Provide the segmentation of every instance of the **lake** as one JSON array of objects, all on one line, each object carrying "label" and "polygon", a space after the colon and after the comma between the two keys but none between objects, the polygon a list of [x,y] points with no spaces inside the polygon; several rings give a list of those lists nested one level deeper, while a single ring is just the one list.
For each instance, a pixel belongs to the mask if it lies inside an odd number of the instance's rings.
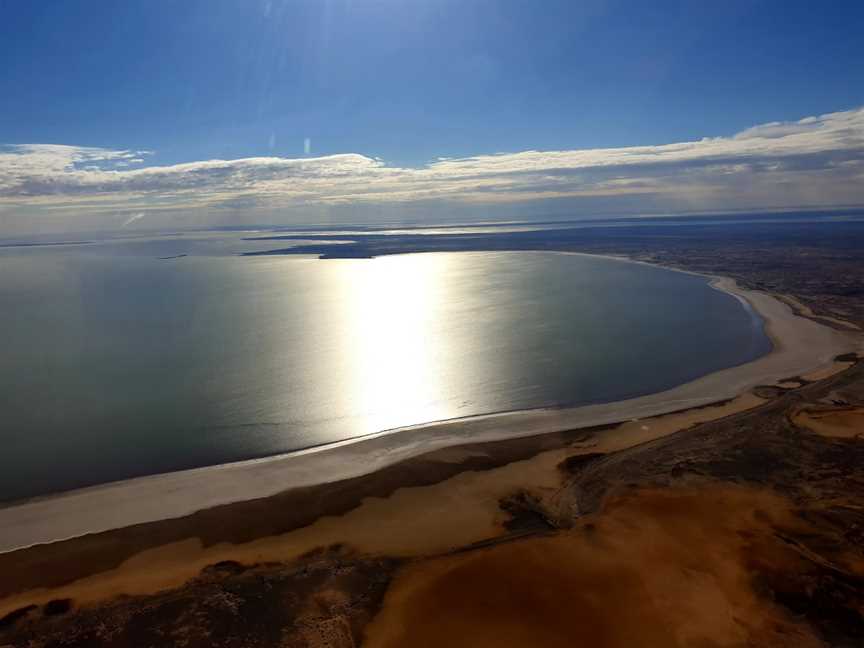
[{"label": "lake", "polygon": [[748,362],[771,350],[760,319],[734,297],[711,288],[703,277],[598,257],[524,252],[415,254],[366,260],[325,260],[303,257],[192,256],[164,261],[144,254],[110,254],[58,248],[7,252],[0,255],[0,340],[0,392],[3,400],[0,463],[0,500],[23,498],[137,476],[270,455],[412,424],[505,410],[606,402],[664,390],[720,369]]}]

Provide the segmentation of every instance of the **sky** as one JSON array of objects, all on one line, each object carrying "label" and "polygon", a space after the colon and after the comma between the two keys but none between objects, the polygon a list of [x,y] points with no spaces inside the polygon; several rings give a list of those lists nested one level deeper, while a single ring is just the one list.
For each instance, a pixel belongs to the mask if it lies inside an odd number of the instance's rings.
[{"label": "sky", "polygon": [[864,204],[864,3],[731,0],[725,2],[584,0],[129,0],[108,3],[95,0],[0,0],[0,235],[62,230],[385,221],[519,220],[730,211],[856,207]]}]

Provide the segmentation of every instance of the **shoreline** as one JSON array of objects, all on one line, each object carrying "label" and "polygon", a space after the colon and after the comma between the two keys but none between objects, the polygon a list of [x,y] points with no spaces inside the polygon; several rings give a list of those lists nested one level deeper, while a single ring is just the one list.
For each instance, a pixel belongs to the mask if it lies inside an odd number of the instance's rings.
[{"label": "shoreline", "polygon": [[823,374],[835,367],[834,357],[862,348],[856,335],[836,330],[796,314],[788,302],[770,294],[739,288],[733,279],[676,269],[610,255],[616,261],[645,264],[709,278],[710,287],[730,294],[761,318],[773,350],[754,361],[721,370],[662,392],[602,404],[509,411],[415,425],[269,457],[131,479],[27,500],[0,508],[0,522],[5,532],[0,541],[0,554],[136,525],[180,518],[211,508],[266,498],[288,491],[366,476],[409,459],[450,448],[612,425],[688,411],[735,399],[759,385],[774,384],[796,376]]},{"label": "shoreline", "polygon": [[[518,539],[505,526],[509,515],[502,503],[521,493],[535,494],[554,507],[561,488],[562,467],[669,443],[677,434],[733,426],[735,422],[775,411],[785,389],[777,396],[748,393],[725,402],[619,424],[446,448],[389,466],[371,474],[336,483],[290,490],[268,498],[213,507],[183,518],[148,523],[0,554],[0,618],[31,606],[47,605],[52,601],[71,601],[78,610],[123,597],[146,596],[180,588],[221,565],[260,566],[301,566],[329,555],[383,557],[403,562],[447,554]],[[836,379],[832,377],[795,388],[808,392]]]}]

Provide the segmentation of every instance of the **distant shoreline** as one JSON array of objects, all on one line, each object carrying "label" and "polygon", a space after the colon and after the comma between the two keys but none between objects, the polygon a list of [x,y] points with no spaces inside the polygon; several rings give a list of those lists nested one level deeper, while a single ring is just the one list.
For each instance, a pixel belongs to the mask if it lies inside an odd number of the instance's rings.
[{"label": "distant shoreline", "polygon": [[[0,553],[134,525],[182,517],[205,509],[269,497],[285,491],[360,477],[412,458],[448,448],[614,424],[700,408],[734,398],[759,385],[770,384],[833,366],[835,357],[858,348],[853,337],[794,314],[789,305],[768,294],[738,288],[733,279],[709,276],[712,286],[741,300],[760,315],[774,347],[769,353],[749,363],[724,369],[665,391],[625,400],[584,406],[502,412],[411,426],[271,457],[136,478],[28,500],[0,508],[0,524],[5,530],[0,542]],[[607,257],[623,262],[645,263],[616,256]],[[671,271],[699,274],[668,267]]]}]

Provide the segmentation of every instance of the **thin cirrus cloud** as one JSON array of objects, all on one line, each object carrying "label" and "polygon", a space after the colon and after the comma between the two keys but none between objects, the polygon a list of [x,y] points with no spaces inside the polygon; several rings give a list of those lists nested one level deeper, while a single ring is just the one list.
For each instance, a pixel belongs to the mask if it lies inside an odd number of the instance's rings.
[{"label": "thin cirrus cloud", "polygon": [[441,205],[484,208],[513,204],[529,213],[535,206],[563,200],[569,213],[586,215],[596,212],[680,212],[706,210],[849,206],[864,204],[864,108],[792,121],[761,124],[732,136],[661,145],[600,149],[518,152],[460,158],[441,158],[421,168],[394,167],[379,159],[353,153],[298,159],[271,157],[200,161],[166,166],[146,166],[149,151],[123,150],[35,144],[0,147],[0,208],[4,213],[49,211],[67,214],[130,213],[195,210],[204,213],[262,210],[291,220],[291,214],[312,206],[348,207]]}]

